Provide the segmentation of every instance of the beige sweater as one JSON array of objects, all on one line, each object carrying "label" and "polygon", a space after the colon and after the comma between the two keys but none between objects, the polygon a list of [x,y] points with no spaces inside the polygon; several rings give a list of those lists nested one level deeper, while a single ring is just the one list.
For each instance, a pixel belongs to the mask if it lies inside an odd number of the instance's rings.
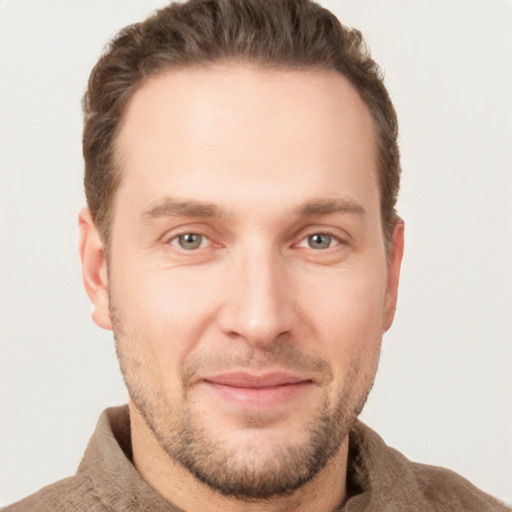
[{"label": "beige sweater", "polygon": [[[342,508],[342,512],[373,511],[377,512],[426,511],[446,512],[455,511],[487,512],[511,510],[495,499],[479,490],[462,477],[446,469],[412,463],[397,451],[387,446],[379,436],[362,423],[358,423],[350,435],[349,486],[355,492]],[[124,406],[106,410],[101,416],[75,476],[48,486],[18,503],[5,508],[3,512],[183,512],[162,497],[142,479],[131,462],[130,428],[128,408]]]}]

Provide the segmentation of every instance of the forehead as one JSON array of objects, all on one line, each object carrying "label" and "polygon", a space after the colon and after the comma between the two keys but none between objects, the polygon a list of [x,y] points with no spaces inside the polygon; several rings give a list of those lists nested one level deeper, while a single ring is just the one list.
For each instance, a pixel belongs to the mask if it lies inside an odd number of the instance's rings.
[{"label": "forehead", "polygon": [[377,191],[376,162],[376,148],[372,119],[366,106],[349,82],[337,72],[321,70],[293,71],[269,69],[242,63],[227,63],[220,65],[170,70],[149,80],[135,93],[128,106],[119,135],[117,147],[122,165],[122,180],[120,190],[124,189],[141,203],[155,200],[159,196],[175,196],[177,191],[181,198],[210,201],[222,198],[229,202],[228,188],[232,193],[231,200],[245,196],[249,199],[260,193],[268,199],[274,195],[292,191],[297,202],[305,201],[309,192],[317,189],[318,195],[329,195],[329,181],[334,197],[336,192],[357,194],[357,184],[369,183]]}]

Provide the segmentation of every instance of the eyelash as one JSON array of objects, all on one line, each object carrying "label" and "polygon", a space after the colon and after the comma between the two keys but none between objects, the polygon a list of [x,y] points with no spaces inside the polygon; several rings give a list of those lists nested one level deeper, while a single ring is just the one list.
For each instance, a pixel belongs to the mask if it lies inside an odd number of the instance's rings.
[{"label": "eyelash", "polygon": [[[343,244],[343,242],[339,237],[328,231],[316,231],[302,237],[298,243],[293,245],[296,247],[308,248],[317,251],[325,251]],[[186,252],[194,252],[197,250],[207,248],[203,245],[208,242],[212,245],[213,241],[206,235],[191,231],[188,232],[177,234],[167,241],[168,244]],[[319,247],[315,248],[308,245],[315,236],[327,237],[329,245],[326,247]],[[180,243],[186,236],[194,237],[198,237],[201,239],[197,247],[185,248]]]},{"label": "eyelash", "polygon": [[[182,233],[175,236],[170,239],[167,243],[177,248],[188,252],[192,252],[198,249],[204,248],[203,245],[204,242],[207,241],[211,242],[210,238],[205,235],[200,233],[190,232],[185,232],[187,233]],[[180,240],[188,236],[197,237],[201,238],[200,246],[193,248],[188,249],[180,245]]]},{"label": "eyelash", "polygon": [[[326,250],[331,249],[342,244],[341,239],[337,236],[327,231],[317,231],[319,232],[314,232],[303,237],[297,245],[299,247],[303,247],[315,250],[319,250],[322,251]],[[320,237],[318,236],[327,237],[329,245],[326,247],[320,247],[314,248],[309,245],[313,237]],[[331,242],[335,242],[332,244],[331,246]],[[307,244],[306,246],[301,244]]]}]

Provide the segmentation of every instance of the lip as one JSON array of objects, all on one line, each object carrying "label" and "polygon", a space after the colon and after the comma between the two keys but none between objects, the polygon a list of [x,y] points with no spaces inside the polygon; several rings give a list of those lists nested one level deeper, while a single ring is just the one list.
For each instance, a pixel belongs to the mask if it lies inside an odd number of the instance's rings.
[{"label": "lip", "polygon": [[247,372],[232,372],[206,377],[201,381],[206,385],[222,399],[242,407],[254,409],[265,409],[274,408],[295,400],[310,388],[312,380],[306,377],[280,371],[261,374],[254,374]]},{"label": "lip", "polygon": [[282,371],[274,372],[269,372],[262,374],[254,374],[249,372],[237,371],[207,377],[203,380],[216,384],[244,388],[263,388],[297,384],[297,383],[308,381],[311,379],[291,373]]}]

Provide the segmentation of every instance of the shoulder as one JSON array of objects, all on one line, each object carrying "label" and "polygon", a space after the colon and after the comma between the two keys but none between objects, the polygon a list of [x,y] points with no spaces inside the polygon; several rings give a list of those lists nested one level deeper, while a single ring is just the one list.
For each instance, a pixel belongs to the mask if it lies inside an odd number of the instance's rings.
[{"label": "shoulder", "polygon": [[503,503],[478,488],[465,478],[449,469],[412,462],[404,458],[415,478],[417,487],[426,503],[432,504],[433,510],[448,511],[503,512],[511,510]]},{"label": "shoulder", "polygon": [[95,494],[91,481],[86,477],[73,476],[44,487],[37,492],[25,498],[18,502],[1,509],[0,512],[83,512],[91,512],[107,510]]},{"label": "shoulder", "polygon": [[448,469],[412,462],[397,450],[388,446],[376,433],[359,421],[351,432],[350,441],[349,475],[360,492],[350,500],[357,506],[354,510],[373,510],[394,512],[410,510],[436,512],[464,511],[469,512],[511,512],[503,503],[479,489],[463,477]]}]

